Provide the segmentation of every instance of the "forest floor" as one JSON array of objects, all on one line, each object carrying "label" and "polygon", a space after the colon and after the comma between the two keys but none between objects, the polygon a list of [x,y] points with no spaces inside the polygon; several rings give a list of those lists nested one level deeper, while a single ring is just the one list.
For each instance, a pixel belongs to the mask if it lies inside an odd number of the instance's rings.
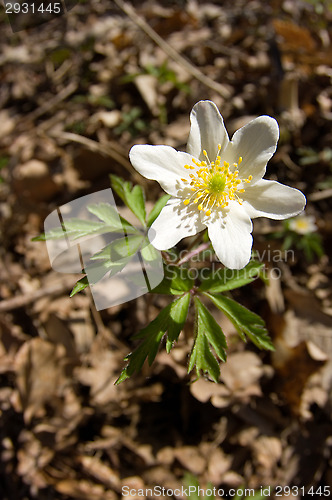
[{"label": "forest floor", "polygon": [[[132,9],[120,0],[80,3],[61,17],[13,33],[3,8],[0,12],[0,235],[0,497],[7,500],[158,498],[156,490],[150,494],[144,490],[158,486],[169,489],[169,498],[186,498],[185,493],[176,490],[189,483],[219,488],[219,497],[230,498],[235,490],[250,488],[264,498],[329,496],[332,482],[332,266],[332,12],[325,1],[193,0],[132,2]],[[269,163],[266,177],[300,189],[307,197],[306,215],[314,217],[314,231],[304,236],[291,234],[283,223],[260,219],[254,223],[254,249],[269,270],[280,277],[237,290],[236,299],[263,317],[276,348],[272,354],[237,340],[232,325],[222,317],[218,317],[230,344],[227,363],[222,366],[219,385],[202,378],[195,383],[186,368],[191,332],[185,332],[169,355],[161,348],[154,363],[117,387],[114,383],[124,366],[124,357],[133,349],[132,335],[154,318],[166,299],[159,296],[144,297],[97,312],[87,291],[69,298],[78,275],[57,273],[50,265],[45,243],[30,241],[43,231],[44,220],[54,209],[82,196],[110,187],[110,172],[144,187],[148,203],[153,203],[163,194],[158,184],[136,174],[127,157],[133,144],[166,144],[184,151],[189,129],[189,114],[193,105],[204,98],[215,102],[223,115],[229,135],[253,118],[265,114],[275,117],[281,129],[278,150]],[[287,236],[290,248],[283,252]]]}]

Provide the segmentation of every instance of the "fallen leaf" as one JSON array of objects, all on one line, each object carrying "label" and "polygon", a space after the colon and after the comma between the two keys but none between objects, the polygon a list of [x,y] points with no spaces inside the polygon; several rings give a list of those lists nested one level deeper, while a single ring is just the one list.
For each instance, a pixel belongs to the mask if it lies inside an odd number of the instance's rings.
[{"label": "fallen leaf", "polygon": [[66,380],[64,372],[65,360],[65,348],[59,344],[54,344],[39,338],[34,338],[22,345],[15,358],[15,363],[16,381],[24,414],[24,418],[27,423],[31,421],[32,417],[37,415],[42,416],[45,411],[44,405],[49,402],[55,403],[57,398],[61,398],[61,393]]}]

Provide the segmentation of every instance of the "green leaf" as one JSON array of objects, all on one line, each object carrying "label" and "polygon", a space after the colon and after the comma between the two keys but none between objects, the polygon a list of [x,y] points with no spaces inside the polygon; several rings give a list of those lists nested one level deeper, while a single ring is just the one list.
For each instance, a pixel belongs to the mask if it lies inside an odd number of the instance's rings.
[{"label": "green leaf", "polygon": [[184,481],[185,485],[187,488],[192,487],[194,487],[190,489],[194,491],[192,493],[190,490],[190,497],[189,495],[190,500],[201,500],[201,498],[198,492],[199,492],[200,485],[198,480],[197,477],[192,474],[187,472],[184,477]]},{"label": "green leaf", "polygon": [[158,260],[160,253],[157,249],[156,250],[145,236],[145,239],[142,245],[141,252],[142,257],[145,261],[150,262],[155,262]]},{"label": "green leaf", "polygon": [[70,297],[72,297],[77,293],[81,292],[82,291],[89,286],[89,282],[87,276],[84,276],[84,277],[79,280],[78,280],[70,294]]},{"label": "green leaf", "polygon": [[186,488],[193,487],[189,492],[189,496],[190,500],[203,500],[201,499],[210,500],[215,500],[215,497],[213,493],[214,488],[212,483],[210,481],[207,485],[206,490],[210,490],[212,492],[208,494],[204,494],[204,496],[200,497],[200,492],[204,489],[200,487],[200,484],[197,478],[197,477],[190,473],[186,472],[183,479]]},{"label": "green leaf", "polygon": [[117,380],[115,381],[115,385],[118,385],[126,380],[131,376],[128,372],[128,367],[126,367],[121,373]]},{"label": "green leaf", "polygon": [[[72,240],[78,239],[85,236],[104,233],[113,231],[115,227],[108,226],[101,222],[87,220],[75,218],[65,220],[64,227],[59,226],[41,235],[34,238],[33,241],[43,241],[55,239],[68,238]],[[121,229],[122,232],[122,226]]]},{"label": "green leaf", "polygon": [[89,212],[97,217],[106,224],[118,228],[122,228],[119,215],[116,209],[110,204],[104,202],[102,203],[87,205],[87,209]]},{"label": "green leaf", "polygon": [[151,365],[157,353],[161,341],[167,329],[167,319],[171,307],[170,303],[166,308],[161,311],[155,319],[146,327],[132,338],[144,338],[144,340],[136,349],[124,359],[129,362],[126,368],[122,372],[116,383],[117,385],[123,380],[131,376],[136,371],[140,371],[147,357],[150,365]]},{"label": "green leaf", "polygon": [[146,217],[145,204],[145,199],[143,190],[140,185],[135,185],[132,189],[132,183],[125,181],[119,177],[113,174],[110,175],[111,185],[114,190],[122,200],[134,214],[145,228],[146,224],[145,221]]},{"label": "green leaf", "polygon": [[266,330],[264,320],[258,315],[252,312],[234,300],[222,295],[216,296],[205,292],[205,295],[210,298],[213,303],[229,318],[234,325],[242,339],[246,340],[245,335],[247,335],[254,344],[259,348],[273,351],[274,347],[269,336],[267,329]]},{"label": "green leaf", "polygon": [[167,195],[164,195],[157,201],[152,209],[149,214],[147,220],[147,226],[150,227],[155,220],[159,215],[161,211],[164,207],[170,198],[170,195],[165,194]]},{"label": "green leaf", "polygon": [[187,317],[190,301],[190,295],[189,292],[173,302],[170,310],[168,328],[168,335],[166,345],[166,350],[168,354],[175,343],[178,339],[178,337],[183,327]]},{"label": "green leaf", "polygon": [[[126,204],[126,199],[124,189],[124,185],[126,181],[119,177],[114,174],[110,174],[111,188],[115,191],[122,201]],[[129,185],[131,184],[127,182]]]},{"label": "green leaf", "polygon": [[72,241],[87,236],[101,234],[119,232],[122,236],[124,233],[131,234],[136,234],[139,232],[131,224],[118,214],[114,207],[107,203],[100,203],[87,206],[87,210],[92,214],[99,218],[102,221],[97,221],[75,218],[64,219],[63,226],[60,225],[32,239],[32,241],[43,241],[55,239],[68,238]]},{"label": "green leaf", "polygon": [[194,279],[190,275],[190,270],[184,267],[178,266],[168,265],[164,267],[164,277],[161,283],[157,287],[152,290],[152,293],[164,294],[173,295],[179,295],[192,289],[194,285]]},{"label": "green leaf", "polygon": [[188,373],[196,366],[197,375],[200,376],[200,371],[209,375],[217,383],[221,372],[220,371],[219,364],[216,358],[212,353],[210,349],[210,345],[214,348],[216,355],[220,360],[225,361],[226,359],[226,354],[225,349],[227,346],[225,337],[220,327],[206,308],[197,297],[194,298],[196,315],[195,326],[195,339],[190,358],[188,368]]},{"label": "green leaf", "polygon": [[295,244],[296,236],[294,233],[289,233],[285,238],[282,246],[283,250],[287,250],[289,249]]},{"label": "green leaf", "polygon": [[110,260],[114,263],[121,259],[132,256],[138,251],[142,244],[145,238],[143,234],[138,234],[134,235],[129,235],[122,238],[119,238],[113,241],[102,249],[101,251],[95,254],[91,258],[91,260]]},{"label": "green leaf", "polygon": [[206,337],[203,332],[199,329],[197,329],[196,334],[194,345],[191,354],[188,367],[188,374],[195,365],[198,378],[201,371],[210,375],[213,380],[217,383],[220,375],[219,365],[217,361],[210,350],[208,342]]},{"label": "green leaf", "polygon": [[135,185],[132,190],[126,190],[126,195],[127,205],[136,216],[144,227],[147,225],[145,221],[146,217],[145,202],[145,198],[143,190],[141,186]]},{"label": "green leaf", "polygon": [[[63,236],[73,239],[78,239],[78,238],[102,232],[107,226],[102,222],[80,219],[76,218],[72,218],[64,221],[64,227]],[[53,234],[57,232],[57,228],[53,231],[52,229],[51,232]]]},{"label": "green leaf", "polygon": [[124,231],[128,234],[137,234],[137,229],[135,228],[125,219],[117,212],[116,208],[111,205],[107,203],[100,203],[98,204],[94,204],[87,206],[88,211],[97,217],[105,223],[105,232]]},{"label": "green leaf", "polygon": [[227,347],[226,339],[221,328],[214,318],[205,306],[201,302],[196,296],[195,300],[195,304],[198,315],[198,319],[200,326],[204,332],[209,342],[213,347],[218,357],[225,363],[227,356],[225,350]]},{"label": "green leaf", "polygon": [[41,234],[32,238],[31,239],[32,242],[41,241],[46,241],[47,237],[46,239],[46,235],[45,233],[41,233]]},{"label": "green leaf", "polygon": [[183,327],[187,315],[190,298],[189,294],[185,294],[189,297],[184,296],[180,297],[163,309],[153,321],[139,332],[131,338],[136,339],[142,339],[143,341],[136,349],[125,358],[129,362],[127,366],[122,372],[116,383],[117,385],[132,375],[135,371],[139,371],[142,367],[145,360],[148,359],[149,366],[151,365],[158,351],[160,343],[167,330],[173,340],[177,339],[179,334]]},{"label": "green leaf", "polygon": [[259,276],[264,264],[253,260],[244,268],[239,270],[234,270],[226,268],[216,270],[218,271],[211,270],[206,278],[205,277],[202,270],[201,273],[201,284],[199,288],[200,291],[208,291],[212,293],[217,293],[241,287],[255,280]]},{"label": "green leaf", "polygon": [[87,265],[83,271],[87,274],[90,285],[93,285],[103,278],[107,272],[110,272],[110,276],[114,276],[114,275],[122,270],[128,263],[131,259],[131,256],[119,259],[113,262],[111,260],[107,260],[93,261]]}]

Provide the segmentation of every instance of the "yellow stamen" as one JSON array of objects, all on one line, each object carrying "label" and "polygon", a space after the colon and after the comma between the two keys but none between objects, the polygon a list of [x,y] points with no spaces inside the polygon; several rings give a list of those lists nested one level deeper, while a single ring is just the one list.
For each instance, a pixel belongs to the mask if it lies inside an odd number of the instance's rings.
[{"label": "yellow stamen", "polygon": [[184,165],[186,169],[196,170],[194,174],[190,174],[190,188],[193,194],[190,198],[185,199],[183,203],[187,206],[191,203],[197,204],[197,210],[204,211],[206,216],[210,216],[214,209],[224,208],[228,206],[230,200],[237,201],[240,205],[244,201],[237,195],[244,192],[243,183],[250,183],[253,177],[250,174],[247,179],[239,177],[240,173],[238,167],[244,159],[240,156],[237,163],[233,163],[231,168],[229,163],[225,161],[221,164],[221,156],[219,156],[222,146],[218,143],[218,151],[215,161],[210,161],[206,150],[202,151],[207,161],[202,161],[192,158],[192,162],[197,168],[190,165]]}]

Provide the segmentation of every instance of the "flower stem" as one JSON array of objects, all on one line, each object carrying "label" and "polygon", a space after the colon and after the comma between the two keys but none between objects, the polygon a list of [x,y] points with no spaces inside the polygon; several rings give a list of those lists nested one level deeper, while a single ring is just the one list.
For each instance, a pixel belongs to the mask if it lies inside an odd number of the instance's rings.
[{"label": "flower stem", "polygon": [[210,242],[205,242],[207,243],[203,243],[200,245],[195,249],[189,252],[181,259],[177,262],[176,261],[175,265],[179,266],[188,261],[194,256],[205,250],[210,246]]}]

